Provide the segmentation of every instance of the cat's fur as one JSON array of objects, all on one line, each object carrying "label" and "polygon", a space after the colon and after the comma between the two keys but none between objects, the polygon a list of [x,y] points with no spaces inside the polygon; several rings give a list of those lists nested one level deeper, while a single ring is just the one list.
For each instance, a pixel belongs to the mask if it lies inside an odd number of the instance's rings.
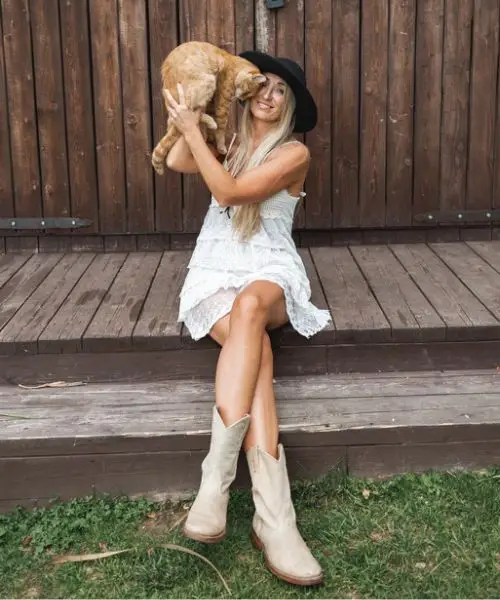
[{"label": "cat's fur", "polygon": [[[257,67],[248,61],[206,42],[187,42],[176,47],[165,59],[161,68],[163,91],[166,105],[165,90],[169,91],[175,99],[179,101],[177,83],[181,83],[185,93],[186,105],[193,110],[201,109],[203,113],[200,122],[210,130],[209,137],[215,140],[218,151],[226,155],[225,136],[231,102],[235,99],[245,100],[255,95],[265,79]],[[160,140],[153,151],[152,160],[153,167],[159,174],[163,173],[165,160],[171,148],[181,135],[172,123],[168,123],[166,135]],[[209,110],[213,117],[205,112]]]}]

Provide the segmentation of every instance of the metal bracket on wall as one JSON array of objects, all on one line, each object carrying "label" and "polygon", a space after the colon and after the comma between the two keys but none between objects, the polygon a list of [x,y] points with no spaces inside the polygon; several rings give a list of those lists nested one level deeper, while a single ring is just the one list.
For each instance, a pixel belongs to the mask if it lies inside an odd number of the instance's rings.
[{"label": "metal bracket on wall", "polygon": [[500,209],[495,209],[489,210],[474,210],[452,211],[440,211],[421,213],[414,216],[416,221],[434,225],[447,224],[489,224],[500,221]]},{"label": "metal bracket on wall", "polygon": [[284,0],[266,0],[266,5],[268,9],[275,9],[284,7]]},{"label": "metal bracket on wall", "polygon": [[67,217],[53,217],[21,218],[13,217],[11,218],[0,218],[0,230],[30,230],[53,229],[75,229],[90,226],[92,221],[86,219]]}]

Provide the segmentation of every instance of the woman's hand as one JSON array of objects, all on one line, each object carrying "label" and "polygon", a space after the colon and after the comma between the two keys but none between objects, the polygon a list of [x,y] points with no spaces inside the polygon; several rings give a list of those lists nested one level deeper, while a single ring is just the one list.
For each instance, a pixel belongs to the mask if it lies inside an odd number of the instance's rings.
[{"label": "woman's hand", "polygon": [[179,102],[177,102],[168,90],[163,90],[164,95],[167,103],[167,111],[172,122],[179,131],[184,135],[189,133],[199,128],[199,125],[201,110],[192,111],[186,104],[184,91],[182,86],[179,82],[177,86],[179,97]]}]

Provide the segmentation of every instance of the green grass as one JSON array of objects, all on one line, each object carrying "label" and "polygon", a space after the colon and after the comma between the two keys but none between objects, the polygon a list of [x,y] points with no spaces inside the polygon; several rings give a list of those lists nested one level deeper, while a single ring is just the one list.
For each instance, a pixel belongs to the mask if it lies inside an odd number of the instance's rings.
[{"label": "green grass", "polygon": [[[476,473],[464,472],[400,476],[384,482],[376,482],[331,476],[313,484],[299,483],[292,488],[301,531],[325,569],[326,581],[322,587],[301,589],[278,581],[264,567],[260,556],[251,546],[248,534],[252,515],[251,497],[246,491],[232,493],[229,518],[230,532],[225,541],[212,547],[185,540],[173,526],[186,510],[182,504],[160,505],[149,501],[104,497],[85,498],[33,511],[16,510],[0,517],[0,598],[219,598],[228,596],[215,572],[199,558],[157,547],[162,543],[176,543],[202,553],[219,569],[230,587],[233,597],[250,598],[500,598],[500,468]],[[54,555],[116,550],[133,547],[133,552],[93,562],[53,565]]]}]

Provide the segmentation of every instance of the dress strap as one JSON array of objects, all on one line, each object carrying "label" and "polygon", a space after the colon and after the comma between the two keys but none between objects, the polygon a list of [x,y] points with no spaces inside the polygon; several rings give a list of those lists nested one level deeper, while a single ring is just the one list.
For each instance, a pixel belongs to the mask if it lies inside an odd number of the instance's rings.
[{"label": "dress strap", "polygon": [[237,135],[238,134],[234,133],[231,140],[226,156],[228,156],[229,155],[232,148]]},{"label": "dress strap", "polygon": [[237,135],[235,132],[233,135],[223,162],[224,167],[227,168],[228,166],[228,159],[230,152],[232,148]]}]

